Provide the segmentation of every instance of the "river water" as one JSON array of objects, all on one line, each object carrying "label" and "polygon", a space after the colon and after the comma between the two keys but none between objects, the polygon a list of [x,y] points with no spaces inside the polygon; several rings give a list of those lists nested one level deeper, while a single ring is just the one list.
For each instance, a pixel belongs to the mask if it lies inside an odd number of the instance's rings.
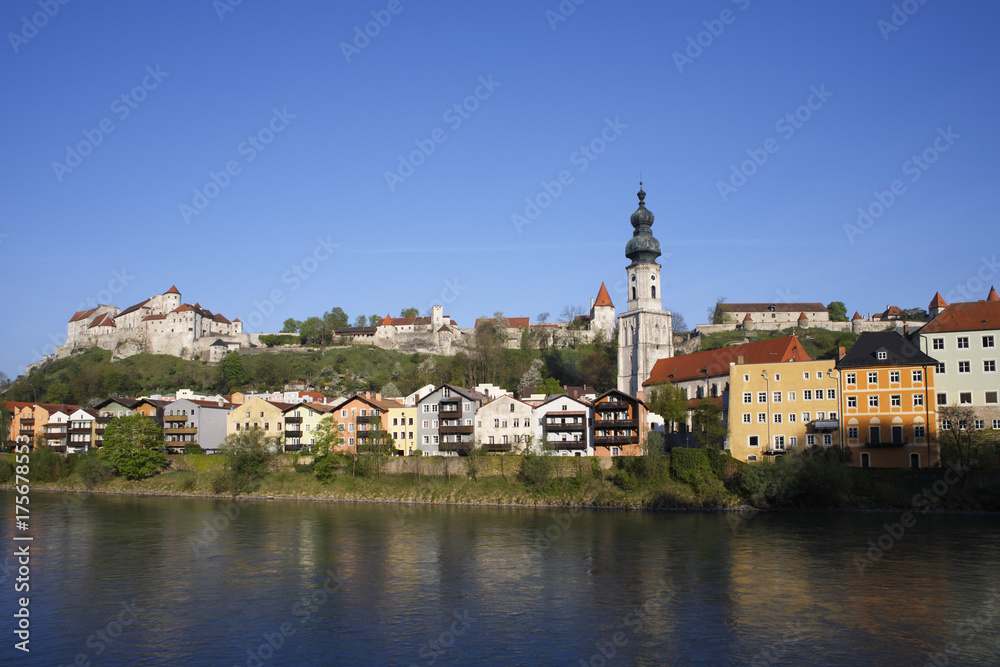
[{"label": "river water", "polygon": [[[2,491],[7,518],[0,529],[5,631],[0,663],[34,665],[668,665],[918,665],[937,664],[1000,665],[1000,536],[997,517],[924,515],[905,527],[897,514],[817,513],[734,514],[730,513],[585,511],[264,501],[31,493],[30,593],[15,594],[13,492]],[[30,595],[30,654],[15,650],[13,612],[21,595]]]}]

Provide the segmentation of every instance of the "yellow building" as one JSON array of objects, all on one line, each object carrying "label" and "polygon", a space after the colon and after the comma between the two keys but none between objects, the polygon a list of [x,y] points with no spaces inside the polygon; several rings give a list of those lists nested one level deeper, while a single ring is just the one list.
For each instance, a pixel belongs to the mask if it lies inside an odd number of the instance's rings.
[{"label": "yellow building", "polygon": [[849,352],[838,361],[837,366],[842,375],[842,408],[846,442],[852,453],[852,464],[861,467],[924,468],[938,465],[940,454],[937,439],[936,413],[931,402],[934,398],[934,375],[936,360],[919,350],[918,346],[894,331],[862,334]]},{"label": "yellow building", "polygon": [[227,416],[227,436],[238,432],[256,427],[264,431],[265,436],[272,438],[276,437],[284,444],[284,411],[295,405],[268,401],[261,398],[252,398],[247,402],[232,409]]},{"label": "yellow building", "polygon": [[387,409],[388,422],[387,429],[392,436],[398,454],[404,456],[409,455],[419,447],[416,432],[417,406],[405,406],[395,400],[399,407],[391,407]]},{"label": "yellow building", "polygon": [[775,456],[812,446],[827,446],[840,445],[838,380],[834,360],[812,360],[746,364],[737,363],[730,365],[728,414],[729,450],[734,458],[741,461],[773,460]]},{"label": "yellow building", "polygon": [[[330,407],[322,404],[299,403],[289,406],[283,411],[284,419],[285,451],[297,451],[304,449],[310,451],[315,443],[317,427],[322,419],[327,416],[330,411]],[[237,411],[241,408],[237,407]]]}]

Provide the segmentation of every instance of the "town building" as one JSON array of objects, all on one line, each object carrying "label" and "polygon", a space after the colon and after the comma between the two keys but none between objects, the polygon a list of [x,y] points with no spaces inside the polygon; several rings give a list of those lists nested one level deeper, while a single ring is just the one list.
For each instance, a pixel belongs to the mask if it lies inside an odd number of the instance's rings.
[{"label": "town building", "polygon": [[456,455],[470,451],[475,445],[474,438],[476,413],[487,398],[471,390],[444,383],[422,398],[417,405],[417,434],[421,451],[426,455]]},{"label": "town building", "polygon": [[216,453],[225,442],[228,429],[228,416],[236,406],[221,399],[214,401],[190,399],[184,398],[172,402],[164,407],[163,426],[165,445],[172,452],[182,453],[185,445],[198,445],[205,453]]},{"label": "town building", "polygon": [[522,452],[530,446],[533,438],[532,420],[533,408],[528,404],[509,395],[502,395],[497,398],[481,405],[476,412],[475,443],[491,452],[508,453]]},{"label": "town building", "polygon": [[646,442],[648,428],[646,407],[643,401],[628,393],[617,390],[610,390],[597,398],[594,402],[593,439],[595,456],[634,456],[642,454],[642,449]]},{"label": "town building", "polygon": [[[387,411],[388,429],[393,439],[398,454],[407,456],[413,454],[415,450],[419,448],[416,423],[417,415],[417,408],[415,404],[406,404],[404,399],[395,399],[396,406],[389,407]],[[433,391],[433,385],[429,388]]]},{"label": "town building", "polygon": [[770,460],[779,455],[813,446],[840,446],[839,395],[839,381],[834,360],[786,361],[766,363],[732,363],[729,368],[728,448],[735,459],[748,462]]},{"label": "town building", "polygon": [[316,432],[322,420],[328,417],[333,421],[329,413],[333,408],[327,404],[301,402],[292,404],[283,411],[284,430],[284,451],[313,451],[313,447],[316,443]]},{"label": "town building", "polygon": [[937,360],[921,351],[916,343],[895,332],[872,332],[862,334],[847,353],[838,360],[837,369],[840,375],[842,426],[846,431],[845,442],[852,454],[852,464],[860,467],[923,468],[939,465],[940,455],[937,439],[936,413],[933,406]]},{"label": "town building", "polygon": [[226,434],[230,435],[255,428],[262,429],[267,438],[277,439],[279,450],[284,442],[284,423],[285,411],[293,405],[279,402],[268,401],[261,398],[254,398],[241,405],[237,406],[230,410],[227,416]]},{"label": "town building", "polygon": [[536,450],[547,444],[557,454],[565,456],[593,456],[593,407],[587,402],[564,394],[555,396],[534,408],[533,413],[533,432]]},{"label": "town building", "polygon": [[662,309],[661,267],[656,260],[661,254],[660,244],[651,231],[655,216],[645,207],[645,194],[640,181],[639,205],[631,217],[633,235],[626,245],[625,254],[631,262],[626,269],[628,297],[626,311],[618,318],[618,373],[617,390],[641,399],[643,386],[657,360],[674,356],[671,312]]}]

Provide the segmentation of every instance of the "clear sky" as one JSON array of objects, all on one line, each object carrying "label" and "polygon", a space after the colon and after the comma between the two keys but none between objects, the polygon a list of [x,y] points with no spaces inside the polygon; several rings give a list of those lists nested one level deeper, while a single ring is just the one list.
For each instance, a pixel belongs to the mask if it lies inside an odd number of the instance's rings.
[{"label": "clear sky", "polygon": [[983,299],[996,275],[999,129],[997,122],[1000,4],[986,1],[828,2],[640,2],[591,0],[479,2],[283,2],[261,0],[109,1],[7,0],[0,5],[3,141],[0,162],[0,257],[6,301],[0,369],[13,378],[64,336],[72,312],[101,301],[126,307],[176,285],[186,301],[246,322],[249,331],[278,331],[287,317],[302,319],[339,306],[352,317],[441,303],[461,327],[497,310],[511,316],[558,315],[566,305],[588,306],[603,281],[620,312],[624,306],[624,255],[641,172],[662,250],[664,305],[695,325],[720,295],[731,301],[844,301],[849,311],[880,312],[887,304],[925,308],[936,290],[950,300]]}]

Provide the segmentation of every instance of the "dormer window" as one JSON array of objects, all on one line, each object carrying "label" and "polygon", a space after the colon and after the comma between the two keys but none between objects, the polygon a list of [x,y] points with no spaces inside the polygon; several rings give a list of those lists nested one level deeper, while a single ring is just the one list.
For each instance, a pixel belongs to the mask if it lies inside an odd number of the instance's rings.
[{"label": "dormer window", "polygon": [[884,350],[879,350],[876,354],[876,358],[883,361],[887,359],[888,355],[886,351]]}]

